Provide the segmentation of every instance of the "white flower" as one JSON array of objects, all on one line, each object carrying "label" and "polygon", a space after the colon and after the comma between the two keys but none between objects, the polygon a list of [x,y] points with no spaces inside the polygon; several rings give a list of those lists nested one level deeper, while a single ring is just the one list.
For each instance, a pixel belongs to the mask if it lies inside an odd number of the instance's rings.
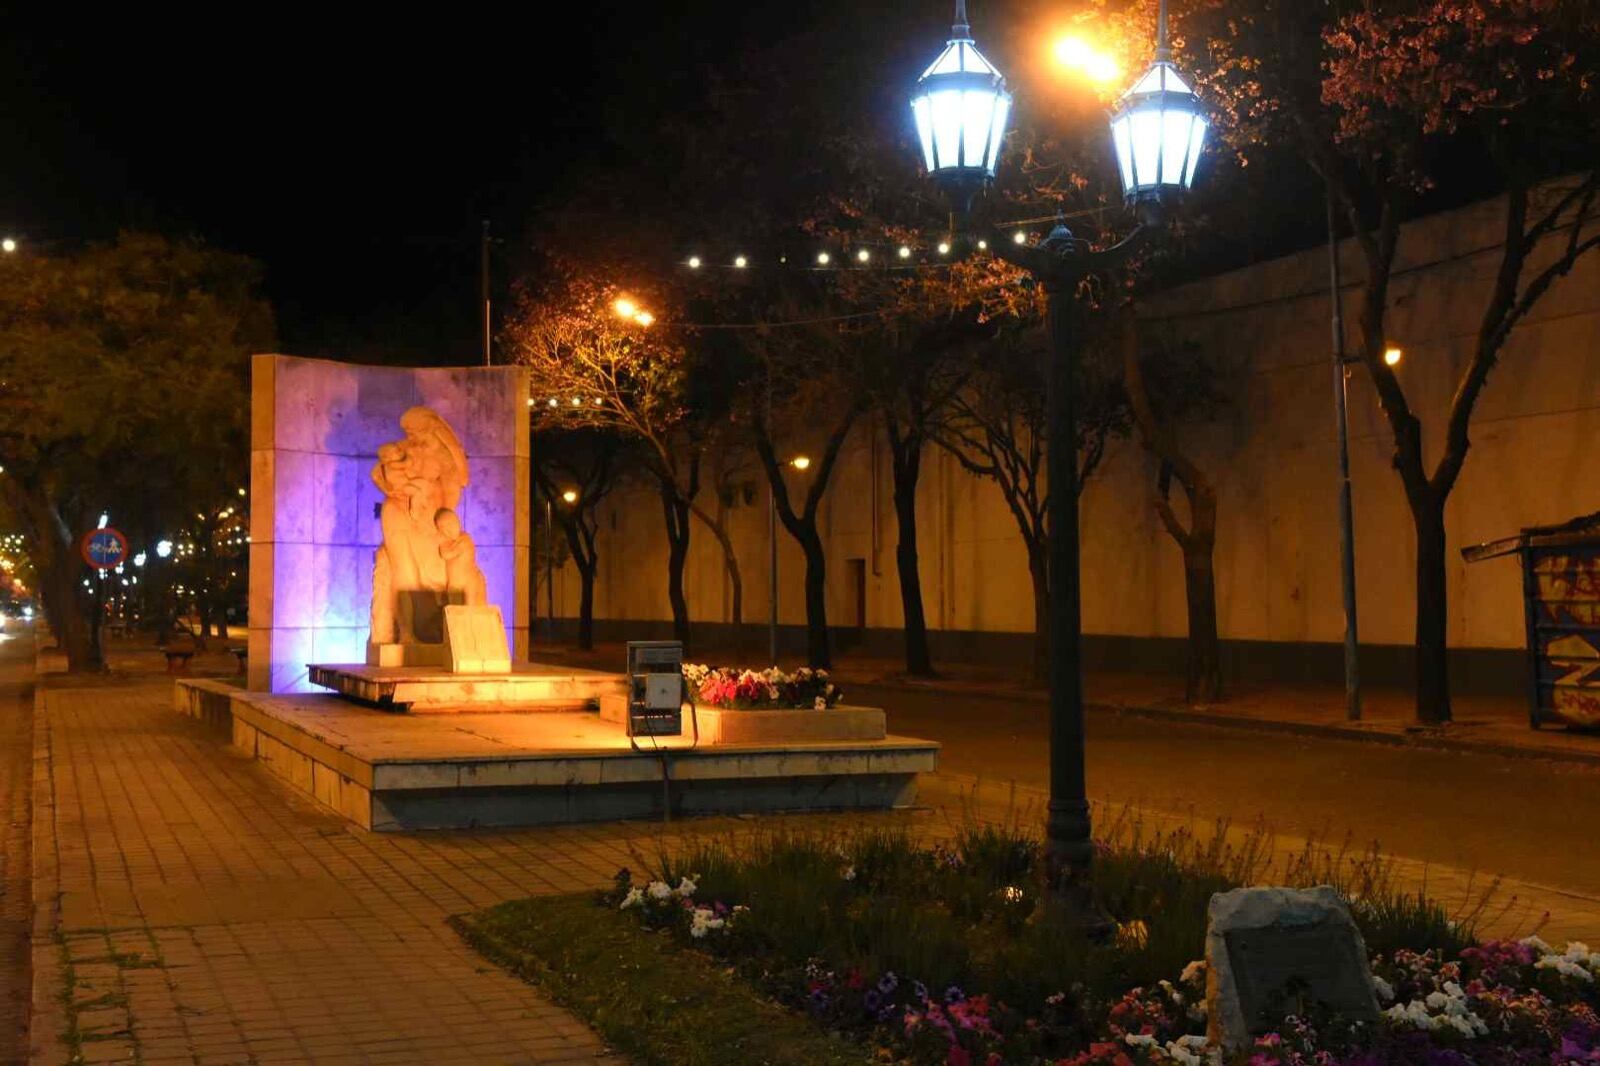
[{"label": "white flower", "polygon": [[618,909],[625,909],[642,904],[644,897],[643,891],[637,887],[632,887],[620,904]]},{"label": "white flower", "polygon": [[1150,1048],[1155,1047],[1157,1042],[1155,1037],[1151,1035],[1129,1033],[1123,1037],[1128,1046]]},{"label": "white flower", "polygon": [[1207,1048],[1204,1036],[1187,1035],[1166,1044],[1164,1050],[1168,1058],[1182,1066],[1200,1066],[1204,1061],[1203,1055]]},{"label": "white flower", "polygon": [[692,896],[697,891],[697,884],[687,876],[683,876],[675,891],[678,896],[685,898]]},{"label": "white flower", "polygon": [[1372,974],[1372,984],[1378,999],[1385,1003],[1391,1003],[1395,997],[1395,993],[1391,984],[1381,977]]},{"label": "white flower", "polygon": [[848,881],[853,881],[856,877],[856,868],[852,865],[848,865],[841,871],[841,879]]},{"label": "white flower", "polygon": [[1589,982],[1593,982],[1595,978],[1586,966],[1580,965],[1572,961],[1565,956],[1552,954],[1543,956],[1534,965],[1536,969],[1552,969],[1564,976],[1577,978]]},{"label": "white flower", "polygon": [[1016,886],[1007,886],[1002,891],[1002,897],[1008,903],[1020,903],[1024,898],[1024,893],[1022,889]]},{"label": "white flower", "polygon": [[822,696],[818,696],[814,701],[813,708],[817,711],[823,711],[828,709],[826,698]]},{"label": "white flower", "polygon": [[723,928],[725,924],[724,919],[717,917],[711,908],[696,908],[691,916],[690,935],[697,939],[706,937],[710,931]]},{"label": "white flower", "polygon": [[664,882],[660,881],[651,881],[647,887],[646,892],[649,897],[655,900],[665,900],[671,898],[673,894],[672,888]]},{"label": "white flower", "polygon": [[1523,946],[1531,948],[1542,955],[1554,954],[1554,950],[1549,944],[1536,935],[1532,935],[1522,939],[1519,943]]}]

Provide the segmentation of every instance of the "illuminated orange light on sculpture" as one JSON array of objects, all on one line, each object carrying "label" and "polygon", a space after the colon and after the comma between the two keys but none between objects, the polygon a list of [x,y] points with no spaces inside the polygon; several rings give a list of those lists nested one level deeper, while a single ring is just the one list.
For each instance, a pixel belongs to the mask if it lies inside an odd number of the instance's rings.
[{"label": "illuminated orange light on sculpture", "polygon": [[562,494],[562,500],[569,505],[574,504],[578,499],[578,493],[572,489],[567,489]]},{"label": "illuminated orange light on sculpture", "polygon": [[1398,346],[1391,346],[1387,347],[1384,353],[1384,361],[1388,366],[1393,367],[1399,364],[1403,357],[1403,350]]},{"label": "illuminated orange light on sculpture", "polygon": [[801,455],[793,458],[790,463],[795,469],[803,471],[809,468],[811,461],[808,456]]}]

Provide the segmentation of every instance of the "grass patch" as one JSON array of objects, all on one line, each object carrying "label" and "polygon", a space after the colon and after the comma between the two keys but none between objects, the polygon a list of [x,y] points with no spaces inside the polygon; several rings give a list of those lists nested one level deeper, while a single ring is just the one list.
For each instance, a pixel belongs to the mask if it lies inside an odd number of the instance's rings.
[{"label": "grass patch", "polygon": [[862,1066],[870,1060],[861,1048],[833,1037],[760,995],[711,958],[679,947],[668,935],[644,929],[629,916],[598,907],[592,894],[511,901],[451,922],[478,951],[547,991],[556,1001],[593,1025],[611,1044],[637,1062],[670,1066],[789,1066]]}]

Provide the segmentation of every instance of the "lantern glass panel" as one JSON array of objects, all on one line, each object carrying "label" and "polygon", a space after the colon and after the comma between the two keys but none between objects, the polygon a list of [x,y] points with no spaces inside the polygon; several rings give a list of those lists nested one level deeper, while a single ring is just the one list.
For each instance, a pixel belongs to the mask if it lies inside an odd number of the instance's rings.
[{"label": "lantern glass panel", "polygon": [[1161,184],[1182,185],[1193,117],[1188,111],[1166,110],[1162,112],[1162,143]]},{"label": "lantern glass panel", "polygon": [[1201,153],[1208,124],[1204,118],[1195,116],[1191,130],[1189,152],[1183,182],[1185,188],[1192,187],[1196,167]]},{"label": "lantern glass panel", "polygon": [[1155,184],[1161,145],[1161,113],[1153,108],[1142,108],[1129,115],[1132,152],[1134,187],[1141,187]]},{"label": "lantern glass panel", "polygon": [[1008,96],[1000,95],[994,100],[993,117],[989,136],[988,153],[984,165],[991,175],[996,171],[999,152],[1007,125],[1011,101]]},{"label": "lantern glass panel", "polygon": [[959,146],[961,131],[961,93],[956,90],[939,90],[929,95],[932,112],[935,153],[935,169],[941,169],[960,165],[959,158]]},{"label": "lantern glass panel", "polygon": [[1132,165],[1132,154],[1130,129],[1131,117],[1127,115],[1120,115],[1112,122],[1112,130],[1114,147],[1123,185],[1125,191],[1132,189],[1134,184]]},{"label": "lantern glass panel", "polygon": [[933,126],[930,99],[926,96],[919,96],[913,100],[912,106],[918,134],[924,157],[925,167],[931,172],[935,167]]}]

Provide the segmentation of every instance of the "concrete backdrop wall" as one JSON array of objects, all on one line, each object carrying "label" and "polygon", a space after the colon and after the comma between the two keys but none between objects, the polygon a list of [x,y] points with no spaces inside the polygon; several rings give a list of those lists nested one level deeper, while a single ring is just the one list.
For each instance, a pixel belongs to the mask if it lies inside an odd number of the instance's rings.
[{"label": "concrete backdrop wall", "polygon": [[359,365],[281,355],[257,355],[252,366],[252,456],[248,684],[250,689],[277,692],[308,690],[307,663],[363,663],[369,626],[373,553],[382,538],[377,515],[380,495],[370,476],[379,445],[402,437],[399,418],[411,406],[430,406],[453,427],[468,458],[470,480],[458,509],[463,528],[473,536],[491,603],[502,607],[514,656],[526,658],[528,605],[529,449],[526,371],[519,368],[401,368]]},{"label": "concrete backdrop wall", "polygon": [[[1145,333],[1187,341],[1239,363],[1243,383],[1236,408],[1209,425],[1186,428],[1183,437],[1218,487],[1219,622],[1239,671],[1251,648],[1263,672],[1337,676],[1343,621],[1337,563],[1339,553],[1326,251],[1315,249],[1163,292],[1139,308]],[[1473,447],[1450,503],[1449,635],[1463,662],[1475,686],[1513,689],[1520,683],[1523,622],[1519,571],[1511,558],[1467,567],[1458,547],[1600,508],[1600,256],[1590,255],[1554,286],[1512,334],[1473,419]],[[1133,439],[1116,442],[1083,496],[1083,621],[1104,666],[1181,668],[1186,619],[1180,554],[1152,510],[1155,467]],[[966,474],[950,456],[932,448],[925,463],[918,501],[922,581],[937,654],[1025,657],[1033,620],[1026,560],[1013,520],[993,484]],[[1406,351],[1398,375],[1424,424],[1427,462],[1436,462],[1449,404],[1496,269],[1503,201],[1491,201],[1414,222],[1404,232],[1391,297],[1391,337]],[[1414,543],[1409,512],[1391,461],[1392,439],[1365,369],[1355,366],[1349,396],[1361,631],[1371,675],[1405,673],[1414,622]],[[830,621],[847,641],[860,621],[865,643],[892,654],[901,619],[894,559],[895,531],[888,462],[876,425],[862,424],[848,445],[820,516],[827,548]],[[667,609],[665,546],[659,503],[652,492],[618,495],[603,518],[596,612],[602,634],[659,630]],[[724,499],[745,581],[745,624],[760,626],[768,616],[765,482],[753,467]],[[729,594],[717,544],[698,524],[686,580],[692,615],[698,622],[728,623]],[[792,539],[779,530],[782,623],[803,624],[802,557]],[[1352,353],[1355,297],[1364,267],[1350,241],[1341,248]],[[576,611],[577,575],[569,566],[555,581],[557,617]],[[796,439],[790,451],[815,450],[821,442]]]}]

